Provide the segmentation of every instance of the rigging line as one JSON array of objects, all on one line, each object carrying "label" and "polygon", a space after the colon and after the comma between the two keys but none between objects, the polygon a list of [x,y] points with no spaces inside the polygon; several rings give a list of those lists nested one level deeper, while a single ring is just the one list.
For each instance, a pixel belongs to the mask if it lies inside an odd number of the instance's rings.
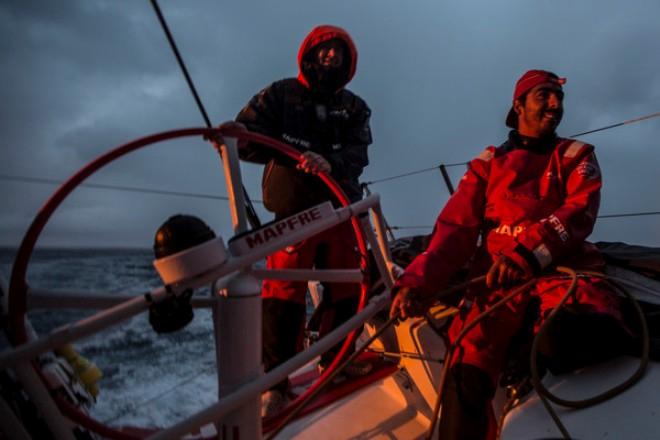
[{"label": "rigging line", "polygon": [[[180,67],[206,124],[207,128],[211,129],[213,128],[205,108],[199,96],[174,39],[170,31],[166,21],[158,4],[157,0],[150,0],[153,8],[156,14]],[[252,227],[256,228],[261,226],[260,220],[253,206],[251,199],[244,185],[240,185],[243,191],[245,202],[245,206],[247,217]]]},{"label": "rigging line", "polygon": [[[168,190],[161,190],[135,187],[104,184],[87,183],[83,183],[79,186],[84,187],[131,192],[178,196],[219,200],[228,201],[230,199],[226,196],[221,196],[210,194],[184,192]],[[13,176],[4,174],[0,174],[0,180],[19,181],[31,183],[35,183],[61,185],[63,182],[53,179],[39,178],[31,177]],[[254,200],[258,203],[264,203],[260,200]]]},{"label": "rigging line", "polygon": [[439,168],[439,164],[438,166],[431,167],[423,169],[402,174],[388,177],[371,181],[364,182],[363,184],[366,185],[383,182],[385,181],[397,179],[403,177],[419,174],[433,170]]},{"label": "rigging line", "polygon": [[654,118],[660,116],[660,112],[632,119],[615,124],[584,132],[572,135],[569,137],[577,137],[609,129],[642,121]]},{"label": "rigging line", "polygon": [[[656,112],[645,116],[643,116],[618,123],[595,129],[575,134],[569,136],[570,138],[574,138],[597,132],[603,131],[621,126],[639,122],[660,116],[660,112]],[[366,184],[378,183],[399,178],[422,173],[427,172],[440,167],[442,164],[440,165],[403,174],[370,181],[365,183]],[[458,163],[444,164],[445,168],[467,165],[470,162],[460,162]]]},{"label": "rigging line", "polygon": [[186,66],[176,44],[158,4],[156,0],[151,0],[151,3],[154,9],[165,34],[172,49],[190,90],[193,95],[199,109],[208,128],[212,128],[211,122],[204,106],[200,98],[189,74]]},{"label": "rigging line", "polygon": [[598,218],[615,218],[628,217],[641,216],[660,215],[660,211],[657,211],[653,212],[644,212],[630,213],[618,214],[600,215],[596,217]]}]

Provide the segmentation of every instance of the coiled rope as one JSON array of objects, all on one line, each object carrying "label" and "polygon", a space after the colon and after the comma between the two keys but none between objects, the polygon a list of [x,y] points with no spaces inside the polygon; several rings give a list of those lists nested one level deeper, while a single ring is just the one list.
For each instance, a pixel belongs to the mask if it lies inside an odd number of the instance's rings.
[{"label": "coiled rope", "polygon": [[[530,358],[530,367],[533,385],[545,407],[565,439],[571,439],[570,435],[552,407],[547,400],[549,400],[559,405],[572,408],[584,408],[598,404],[615,397],[631,387],[641,379],[648,365],[649,360],[650,340],[647,323],[643,311],[633,296],[622,286],[612,280],[606,275],[598,272],[584,271],[578,273],[568,267],[557,267],[557,271],[568,275],[571,279],[571,283],[558,304],[544,321],[533,341]],[[639,318],[642,335],[642,353],[639,367],[629,378],[620,384],[594,397],[573,401],[560,398],[551,393],[542,383],[538,372],[537,357],[538,344],[548,325],[571,296],[576,293],[578,275],[605,278],[632,302]],[[431,440],[441,416],[442,404],[442,397],[448,373],[455,350],[467,333],[485,318],[517,296],[525,292],[535,284],[538,279],[534,278],[519,287],[478,316],[465,327],[448,350],[440,377],[436,403],[431,424],[426,436],[427,440]]]},{"label": "coiled rope", "polygon": [[[631,387],[642,378],[649,362],[650,340],[647,321],[639,304],[633,296],[621,285],[602,273],[590,271],[582,271],[578,273],[567,267],[558,267],[556,271],[569,275],[571,279],[571,284],[560,301],[543,323],[533,341],[530,357],[530,367],[533,385],[540,399],[565,439],[572,438],[548,401],[564,407],[579,409],[590,407],[615,397]],[[548,325],[556,315],[559,310],[576,291],[578,275],[602,278],[606,280],[628,299],[631,301],[638,315],[642,337],[642,350],[640,363],[636,371],[625,381],[602,393],[590,398],[575,400],[569,400],[561,398],[551,393],[543,384],[539,375],[537,361],[538,344]]]}]

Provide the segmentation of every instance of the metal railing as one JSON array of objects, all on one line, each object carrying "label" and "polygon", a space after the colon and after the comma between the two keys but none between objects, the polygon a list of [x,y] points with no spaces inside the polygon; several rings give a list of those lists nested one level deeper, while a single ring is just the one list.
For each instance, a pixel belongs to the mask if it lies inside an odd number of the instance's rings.
[{"label": "metal railing", "polygon": [[[248,254],[235,257],[231,256],[222,264],[208,272],[169,289],[158,287],[145,294],[130,297],[124,294],[119,298],[106,295],[99,297],[87,296],[87,292],[57,292],[42,290],[31,291],[30,307],[55,307],[88,308],[109,307],[78,321],[57,329],[46,335],[0,354],[0,368],[29,369],[29,361],[46,352],[96,333],[146,311],[152,302],[161,300],[170,292],[206,286],[214,281],[214,292],[227,287],[227,281],[233,273],[240,272],[261,278],[358,282],[363,278],[360,270],[275,270],[251,269],[251,265],[277,250],[348,220],[352,216],[360,216],[360,222],[386,285],[384,293],[372,299],[363,310],[304,351],[278,367],[219,398],[218,402],[180,422],[150,437],[156,439],[174,438],[195,430],[209,423],[217,423],[224,417],[231,413],[341,341],[352,331],[358,328],[389,303],[389,289],[394,281],[389,270],[392,264],[389,255],[382,253],[387,247],[384,235],[374,233],[368,215],[360,215],[370,211],[377,225],[376,232],[383,232],[378,195],[372,195],[347,207],[335,209],[332,217],[303,227],[287,235],[283,235]],[[70,428],[70,423],[63,418],[54,404],[46,404],[42,410],[53,413],[46,417],[52,430],[61,433]],[[218,295],[207,298],[193,298],[193,304],[197,307],[213,308],[217,306]],[[35,390],[29,389],[29,393],[38,393],[38,399],[43,400],[48,394],[45,389]],[[224,322],[214,319],[214,326],[222,334]]]}]

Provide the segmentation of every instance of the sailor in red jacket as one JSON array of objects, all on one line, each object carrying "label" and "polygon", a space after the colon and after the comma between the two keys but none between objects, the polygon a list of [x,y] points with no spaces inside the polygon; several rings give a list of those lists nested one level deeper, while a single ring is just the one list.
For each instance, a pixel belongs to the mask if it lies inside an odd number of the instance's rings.
[{"label": "sailor in red jacket", "polygon": [[[562,118],[565,79],[547,71],[532,70],[525,73],[516,83],[512,107],[506,120],[507,125],[513,128],[507,141],[499,147],[490,146],[471,162],[457,189],[438,217],[428,248],[410,264],[395,285],[391,314],[400,313],[403,318],[419,315],[423,308],[421,299],[443,289],[455,273],[471,259],[470,272],[472,276],[487,274],[487,285],[467,291],[459,314],[450,327],[450,340],[454,340],[465,325],[511,291],[512,286],[532,276],[541,277],[532,289],[514,300],[470,331],[462,341],[453,362],[443,398],[443,414],[440,424],[440,439],[480,439],[492,437],[493,429],[490,405],[511,339],[520,329],[529,306],[537,307],[536,329],[566,291],[569,281],[552,276],[552,268],[559,265],[582,269],[600,269],[604,263],[594,245],[584,241],[592,231],[598,210],[602,180],[593,146],[576,140],[557,137],[555,131]],[[603,280],[580,278],[576,303],[570,305],[555,333],[573,328],[579,339],[598,332],[608,345],[623,337],[618,299]],[[546,365],[560,372],[598,359],[598,350],[590,352],[584,346],[558,346],[550,341],[544,344]],[[587,340],[592,347],[599,341]]]}]

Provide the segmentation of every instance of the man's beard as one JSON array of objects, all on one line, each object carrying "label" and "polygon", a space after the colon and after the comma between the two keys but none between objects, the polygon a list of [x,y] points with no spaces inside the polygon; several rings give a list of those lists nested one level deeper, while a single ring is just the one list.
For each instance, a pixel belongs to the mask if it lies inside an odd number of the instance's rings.
[{"label": "man's beard", "polygon": [[325,93],[333,93],[343,87],[346,81],[346,73],[344,67],[334,68],[329,68],[321,66],[316,63],[309,63],[304,72],[305,76],[309,82],[311,87]]}]

